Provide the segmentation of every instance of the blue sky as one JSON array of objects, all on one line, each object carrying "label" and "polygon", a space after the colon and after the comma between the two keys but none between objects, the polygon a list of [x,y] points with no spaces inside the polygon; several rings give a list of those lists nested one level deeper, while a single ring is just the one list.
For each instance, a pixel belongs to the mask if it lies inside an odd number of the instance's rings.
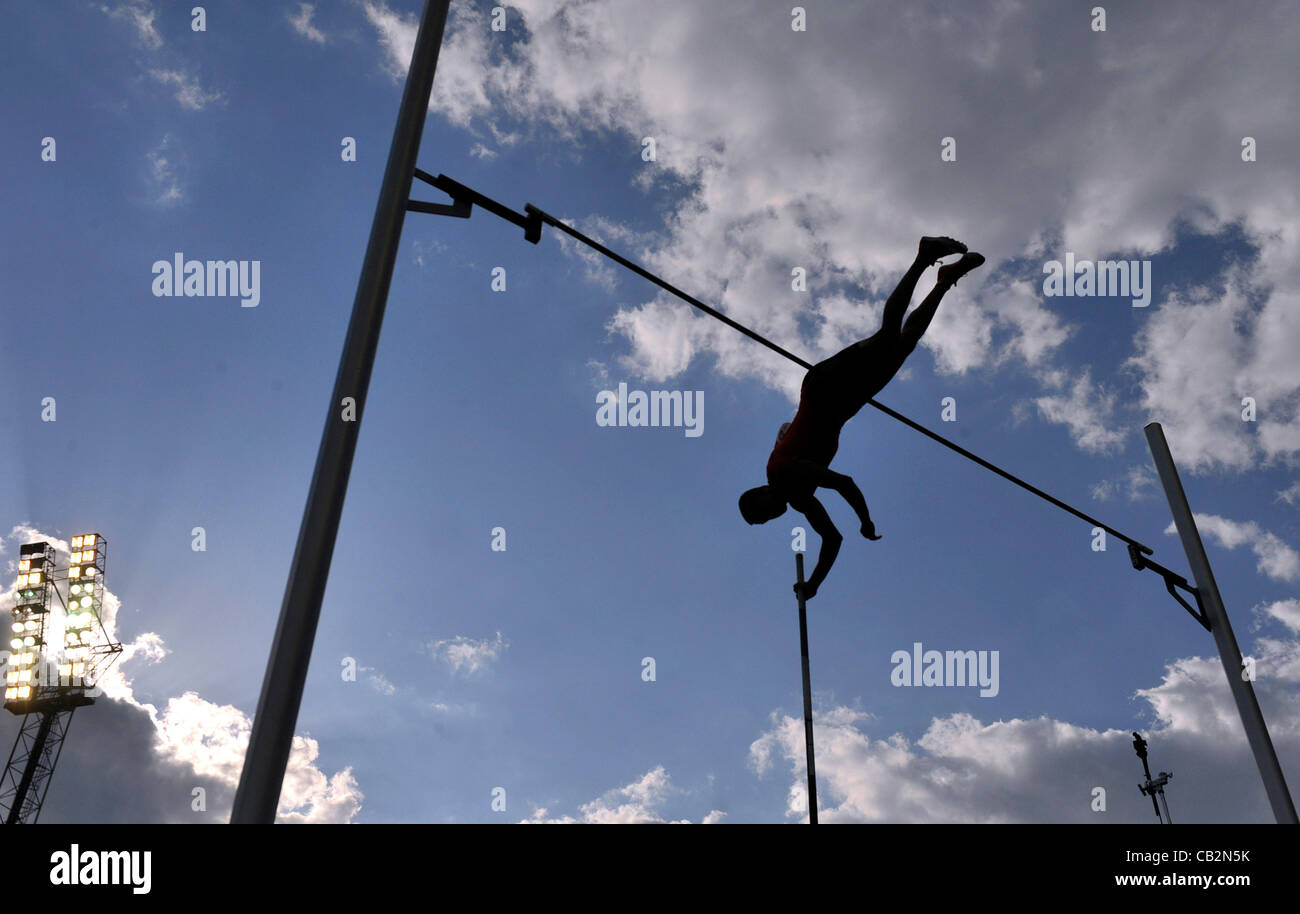
[{"label": "blue sky", "polygon": [[[507,8],[505,32],[491,31],[491,4],[453,2],[419,161],[519,210],[531,201],[811,360],[869,334],[921,234],[954,234],[990,261],[948,294],[927,337],[880,400],[1155,548],[1157,561],[1187,571],[1140,428],[1163,422],[1244,651],[1259,658],[1258,692],[1286,773],[1300,778],[1300,330],[1294,100],[1285,87],[1298,26],[1287,4],[1257,4],[1240,17],[1205,3],[1116,11],[1098,32],[1085,4],[811,6],[802,32],[782,5],[524,2]],[[287,820],[377,822],[649,821],[796,822],[806,816],[791,513],[761,528],[746,527],[734,503],[762,474],[778,426],[792,416],[801,370],[548,229],[536,247],[510,224],[478,211],[469,221],[407,216],[281,811]],[[223,821],[227,816],[288,570],[414,36],[419,2],[211,3],[203,32],[180,7],[144,0],[11,6],[0,46],[12,86],[3,105],[5,380],[0,500],[6,573],[21,543],[95,530],[107,537],[115,631],[128,650],[99,705],[78,714],[42,821]],[[1265,821],[1271,818],[1210,639],[1113,540],[1096,553],[1089,527],[869,408],[846,427],[834,468],[857,479],[884,540],[863,542],[850,509],[831,492],[822,499],[847,538],[831,576],[809,608],[822,821],[1150,821],[1128,731],[1143,730],[1178,821]],[[1152,302],[1044,296],[1043,265],[1066,256],[1151,262]],[[599,427],[596,395],[624,381],[630,389],[703,391],[703,430]],[[260,299],[153,296],[153,263],[175,256],[260,261]],[[999,691],[891,686],[892,654],[924,648],[999,652]],[[808,292],[791,290],[792,268],[807,270]],[[342,138],[356,138],[357,162],[341,159]]]}]

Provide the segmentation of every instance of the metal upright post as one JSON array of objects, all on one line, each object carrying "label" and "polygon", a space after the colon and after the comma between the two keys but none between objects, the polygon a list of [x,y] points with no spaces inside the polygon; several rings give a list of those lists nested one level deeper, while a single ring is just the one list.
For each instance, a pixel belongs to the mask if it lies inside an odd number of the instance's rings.
[{"label": "metal upright post", "polygon": [[796,566],[798,590],[799,624],[800,628],[803,694],[803,709],[805,729],[808,782],[808,795],[810,824],[818,824],[815,763],[809,655],[806,616],[805,599],[802,592],[804,580],[803,553],[796,553]]},{"label": "metal upright post", "polygon": [[[231,823],[273,823],[309,663],[380,333],[385,306],[410,191],[450,0],[426,0],[390,149],[344,345],[292,563],[231,817]],[[345,400],[350,401],[355,411],[351,417],[345,415]]]},{"label": "metal upright post", "polygon": [[1197,587],[1198,594],[1213,635],[1227,679],[1276,820],[1280,823],[1297,824],[1297,814],[1250,681],[1242,676],[1242,658],[1198,531],[1160,424],[1153,421],[1145,427],[1146,437]]}]

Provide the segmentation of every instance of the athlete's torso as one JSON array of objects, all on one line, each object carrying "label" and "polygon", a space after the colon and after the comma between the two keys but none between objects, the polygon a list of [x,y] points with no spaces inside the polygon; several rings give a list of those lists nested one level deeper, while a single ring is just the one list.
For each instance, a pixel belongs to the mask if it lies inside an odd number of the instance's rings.
[{"label": "athlete's torso", "polygon": [[769,457],[768,468],[800,460],[808,460],[827,468],[838,450],[839,434],[843,423],[814,395],[810,395],[807,384],[802,391],[798,410],[793,420],[785,426]]}]

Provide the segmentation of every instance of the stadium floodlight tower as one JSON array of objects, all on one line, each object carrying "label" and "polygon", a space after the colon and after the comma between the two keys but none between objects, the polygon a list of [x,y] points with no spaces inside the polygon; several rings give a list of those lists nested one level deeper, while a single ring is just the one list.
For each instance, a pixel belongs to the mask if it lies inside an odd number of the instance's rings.
[{"label": "stadium floodlight tower", "polygon": [[[24,718],[0,782],[0,814],[6,824],[36,823],[75,710],[93,703],[98,678],[119,655],[123,647],[109,638],[102,624],[106,543],[98,533],[72,537],[70,560],[63,574],[56,574],[56,550],[47,542],[25,544],[20,551],[5,669],[4,709]],[[51,594],[62,604],[63,613],[58,618],[51,611]]]}]

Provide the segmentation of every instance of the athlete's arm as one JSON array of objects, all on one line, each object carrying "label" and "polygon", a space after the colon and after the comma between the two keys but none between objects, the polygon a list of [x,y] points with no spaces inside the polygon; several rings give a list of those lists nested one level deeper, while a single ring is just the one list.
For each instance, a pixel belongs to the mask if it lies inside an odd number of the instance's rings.
[{"label": "athlete's arm", "polygon": [[[791,506],[802,513],[821,538],[821,543],[817,564],[810,577],[803,585],[803,595],[806,600],[815,596],[836,558],[842,542],[842,537],[822,505],[813,495],[790,503]],[[797,583],[795,589],[797,594],[799,589]]]},{"label": "athlete's arm", "polygon": [[838,473],[809,461],[800,461],[796,468],[800,476],[817,487],[830,489],[840,494],[856,513],[861,523],[860,532],[866,537],[873,540],[881,539],[877,535],[864,497],[852,477]]},{"label": "athlete's arm", "polygon": [[876,540],[882,538],[875,534],[874,524],[871,518],[864,497],[855,482],[850,476],[827,471],[835,479],[830,487],[839,493],[854,510],[861,522],[860,533],[869,539]]}]

